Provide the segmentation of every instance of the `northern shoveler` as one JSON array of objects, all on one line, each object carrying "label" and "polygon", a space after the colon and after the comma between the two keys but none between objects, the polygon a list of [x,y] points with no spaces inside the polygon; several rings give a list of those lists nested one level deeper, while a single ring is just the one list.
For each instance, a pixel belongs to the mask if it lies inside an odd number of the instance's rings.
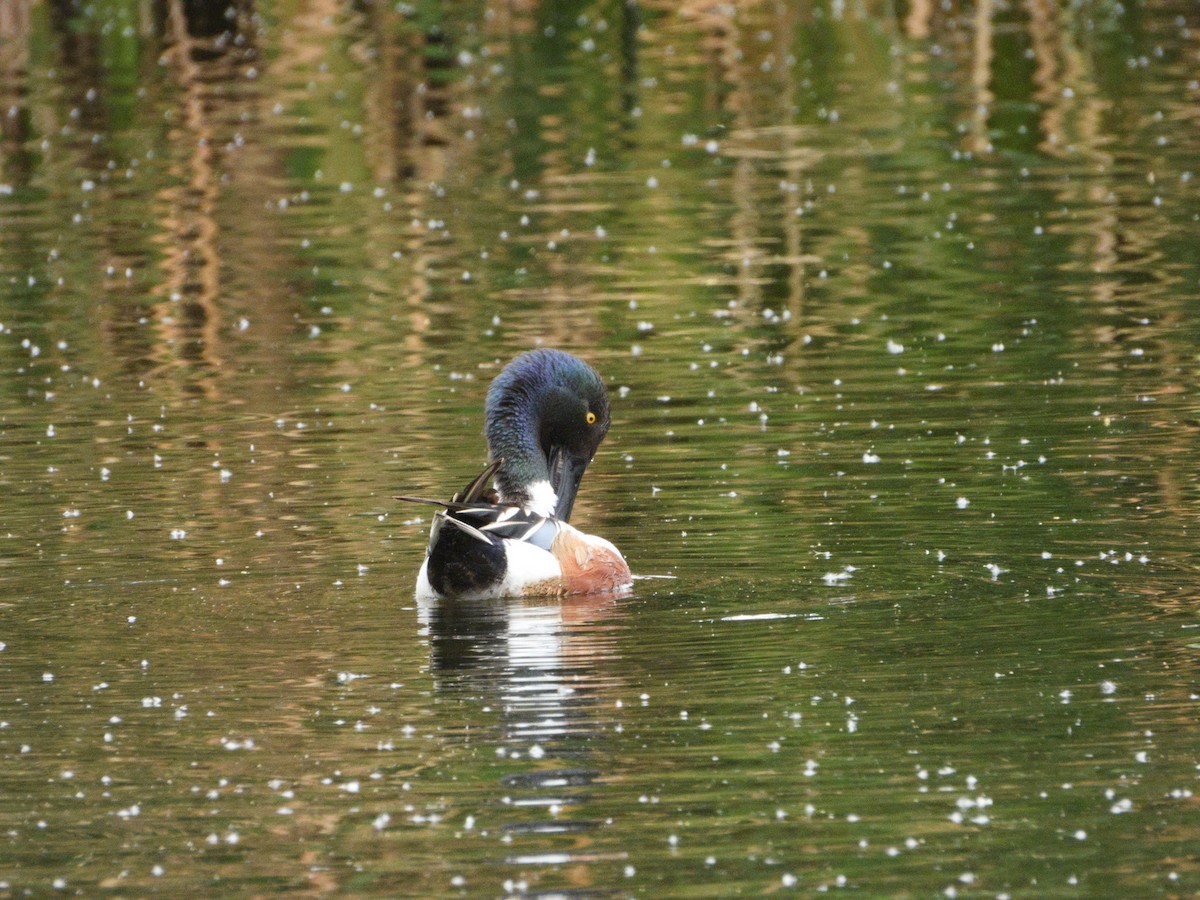
[{"label": "northern shoveler", "polygon": [[[610,426],[610,405],[602,379],[592,367],[569,353],[541,348],[516,357],[493,381],[486,396],[485,427],[490,463],[479,476],[434,516],[425,560],[417,577],[417,599],[484,599],[517,596],[548,596],[622,590],[632,582],[630,570],[618,549],[608,540],[581,532],[568,522],[580,481]],[[494,476],[494,491],[486,483]],[[407,497],[398,499],[433,502]]]}]

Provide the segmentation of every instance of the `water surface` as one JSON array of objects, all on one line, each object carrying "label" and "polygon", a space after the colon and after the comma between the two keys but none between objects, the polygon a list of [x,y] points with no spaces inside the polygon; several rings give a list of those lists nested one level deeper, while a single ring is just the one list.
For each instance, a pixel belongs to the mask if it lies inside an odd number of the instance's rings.
[{"label": "water surface", "polygon": [[[16,4],[0,41],[0,617],[0,893],[352,893],[383,896],[727,896],[855,890],[867,896],[1188,896],[1200,891],[1197,565],[1196,382],[1200,343],[1197,14],[1189,3],[997,4],[370,4],[236,3],[229,15],[116,1]],[[597,366],[613,392],[614,426],[584,483],[573,521],[621,546],[640,578],[629,597],[420,606],[411,598],[429,511],[392,500],[398,492],[449,497],[483,464],[482,405],[488,382],[511,356],[538,344],[575,351]]]}]

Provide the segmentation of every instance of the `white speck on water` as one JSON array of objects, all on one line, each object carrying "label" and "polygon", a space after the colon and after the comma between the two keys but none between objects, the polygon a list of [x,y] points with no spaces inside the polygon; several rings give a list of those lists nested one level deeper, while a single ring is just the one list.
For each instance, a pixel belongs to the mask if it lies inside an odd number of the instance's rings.
[{"label": "white speck on water", "polygon": [[545,751],[539,744],[534,744],[529,748],[528,755],[534,759],[542,759],[545,755]]},{"label": "white speck on water", "polygon": [[967,508],[971,504],[968,498],[960,496],[956,500],[956,505],[958,509],[963,509]]},{"label": "white speck on water", "polygon": [[390,814],[383,812],[376,816],[376,817],[373,821],[372,826],[375,830],[380,831],[384,830],[391,820]]},{"label": "white speck on water", "polygon": [[187,536],[187,530],[177,528],[171,530],[169,533],[169,537],[173,540],[184,540]]},{"label": "white speck on water", "polygon": [[853,566],[846,566],[839,572],[828,572],[821,577],[825,584],[830,585],[834,585],[849,580],[857,568]]},{"label": "white speck on water", "polygon": [[49,672],[45,672],[42,676],[42,681],[45,683],[53,682],[55,679],[55,675]]},{"label": "white speck on water", "polygon": [[790,873],[785,873],[781,878],[782,887],[789,888],[793,887],[799,882],[796,876]]},{"label": "white speck on water", "polygon": [[903,353],[905,349],[904,345],[891,339],[888,339],[886,346],[888,353],[894,355],[898,355]]},{"label": "white speck on water", "polygon": [[1107,696],[1115,694],[1117,690],[1117,687],[1116,683],[1110,680],[1106,680],[1101,683],[1100,687],[1101,693]]},{"label": "white speck on water", "polygon": [[863,453],[862,460],[864,464],[875,464],[880,462],[880,456],[874,453],[871,449]]}]

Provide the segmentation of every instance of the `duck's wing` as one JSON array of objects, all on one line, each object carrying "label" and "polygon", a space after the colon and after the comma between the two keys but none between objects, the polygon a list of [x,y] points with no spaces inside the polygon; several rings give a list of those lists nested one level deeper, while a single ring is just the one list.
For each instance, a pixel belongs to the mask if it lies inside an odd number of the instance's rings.
[{"label": "duck's wing", "polygon": [[436,517],[431,536],[431,550],[442,524],[448,522],[478,539],[485,541],[516,541],[531,544],[549,552],[551,543],[559,530],[560,522],[556,518],[539,515],[515,506],[502,505],[496,502],[495,492],[487,485],[503,462],[501,458],[492,462],[449,502],[409,496],[396,496],[398,500],[440,507],[445,511]]},{"label": "duck's wing", "polygon": [[480,533],[502,540],[527,543],[548,551],[553,540],[560,528],[560,521],[552,517],[543,516],[514,506],[493,505],[486,507],[473,506],[449,512],[449,520],[469,525]]},{"label": "duck's wing", "polygon": [[411,496],[397,496],[393,498],[401,501],[436,506],[453,511],[459,511],[465,509],[482,509],[495,507],[495,493],[488,487],[488,483],[502,464],[504,459],[496,459],[490,463],[461,491],[455,494],[451,501],[443,501]]},{"label": "duck's wing", "polygon": [[503,458],[497,458],[489,463],[467,486],[464,490],[455,495],[453,501],[464,504],[472,504],[483,502],[492,505],[496,500],[495,492],[487,486],[495,474],[503,464]]}]

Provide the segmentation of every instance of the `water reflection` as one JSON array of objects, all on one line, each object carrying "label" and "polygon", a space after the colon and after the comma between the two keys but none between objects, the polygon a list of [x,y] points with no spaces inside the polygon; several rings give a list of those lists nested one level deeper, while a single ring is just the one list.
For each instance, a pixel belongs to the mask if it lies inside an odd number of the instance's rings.
[{"label": "water reflection", "polygon": [[[603,824],[583,813],[613,776],[612,761],[596,750],[598,740],[609,730],[624,688],[619,640],[624,631],[622,608],[612,594],[566,598],[560,601],[420,601],[418,617],[430,645],[431,667],[438,693],[448,698],[461,697],[482,713],[497,713],[496,754],[523,767],[502,776],[496,786],[498,803],[508,810],[500,827],[506,844],[505,863],[522,868],[584,864],[596,858],[588,834]],[[567,842],[546,843],[546,839],[555,836]],[[590,884],[594,876],[575,875]]]}]

